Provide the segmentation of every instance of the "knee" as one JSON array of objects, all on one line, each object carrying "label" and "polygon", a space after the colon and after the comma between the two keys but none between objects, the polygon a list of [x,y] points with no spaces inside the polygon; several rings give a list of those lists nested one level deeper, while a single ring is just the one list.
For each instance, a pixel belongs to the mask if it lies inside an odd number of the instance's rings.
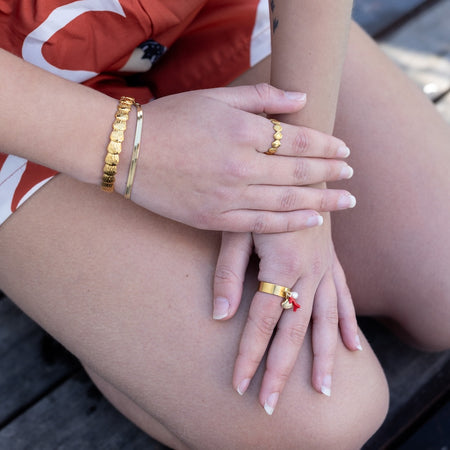
[{"label": "knee", "polygon": [[[359,449],[376,432],[386,417],[389,401],[388,387],[383,372],[373,356],[373,361],[363,367],[356,363],[353,370],[349,365],[347,373],[342,372],[333,385],[333,393],[331,397],[326,397],[311,390],[304,396],[297,398],[286,390],[273,416],[267,417],[262,413],[257,423],[252,423],[245,426],[246,432],[234,435],[229,448],[294,449],[322,449],[326,448]],[[242,429],[242,422],[238,428]]]}]

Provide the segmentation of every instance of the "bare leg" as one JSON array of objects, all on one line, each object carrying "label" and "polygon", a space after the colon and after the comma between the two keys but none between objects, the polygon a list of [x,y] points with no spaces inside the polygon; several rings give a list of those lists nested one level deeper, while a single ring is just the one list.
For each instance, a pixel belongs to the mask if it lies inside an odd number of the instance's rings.
[{"label": "bare leg", "polygon": [[450,259],[450,126],[444,122],[434,107],[425,97],[380,51],[360,30],[355,30],[351,37],[351,50],[345,69],[335,133],[346,141],[353,150],[350,163],[355,169],[355,176],[347,185],[359,200],[358,206],[347,215],[337,213],[334,222],[335,240],[338,254],[348,275],[350,285],[359,313],[384,316],[400,325],[404,334],[416,345],[431,349],[445,349],[450,347],[450,279],[449,275]]},{"label": "bare leg", "polygon": [[[150,433],[173,447],[228,448],[258,447],[263,448],[357,448],[377,427],[386,409],[386,388],[377,363],[366,342],[364,352],[352,355],[339,344],[331,400],[317,394],[310,388],[311,348],[305,345],[275,415],[269,419],[257,404],[258,378],[243,399],[231,391],[231,371],[248,302],[255,288],[254,277],[249,276],[242,309],[231,322],[218,324],[211,320],[211,285],[218,244],[217,234],[200,232],[160,219],[114,196],[108,198],[93,188],[60,177],[31,198],[0,230],[0,286],[28,313],[53,334],[81,359],[102,389],[115,405]],[[386,316],[399,322],[416,342],[434,348],[448,347],[449,291],[447,271],[449,264],[447,200],[450,132],[433,109],[359,32],[353,29],[335,131],[352,147],[352,162],[357,172],[350,186],[360,201],[355,211],[334,215],[335,241],[360,313]]]},{"label": "bare leg", "polygon": [[293,375],[275,415],[269,418],[257,402],[260,374],[242,399],[232,388],[231,381],[233,364],[249,300],[256,287],[254,275],[249,277],[241,312],[227,324],[212,321],[212,280],[219,243],[217,234],[201,232],[155,216],[114,195],[107,196],[96,188],[59,176],[36,194],[5,223],[0,232],[0,285],[20,307],[49,331],[81,360],[113,403],[152,435],[173,447],[207,448],[358,448],[380,424],[387,406],[386,385],[379,366],[367,343],[365,352],[350,353],[339,343],[333,398],[328,398],[313,391],[311,384],[311,349],[309,343],[304,346]]}]

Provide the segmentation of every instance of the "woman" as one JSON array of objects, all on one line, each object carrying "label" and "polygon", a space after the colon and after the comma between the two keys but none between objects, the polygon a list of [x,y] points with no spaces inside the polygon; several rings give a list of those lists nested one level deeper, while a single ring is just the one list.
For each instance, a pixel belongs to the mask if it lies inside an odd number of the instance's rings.
[{"label": "woman", "polygon": [[[346,274],[357,313],[386,317],[414,344],[434,350],[449,347],[448,225],[448,128],[427,101],[350,20],[351,2],[272,1],[273,59],[268,58],[266,2],[137,2],[88,0],[57,2],[1,2],[1,82],[3,146],[3,161],[17,163],[16,156],[47,166],[50,170],[27,163],[20,192],[4,189],[10,196],[0,234],[1,260],[0,287],[27,313],[75,354],[110,402],[148,433],[172,448],[359,448],[381,424],[387,407],[387,391],[383,374],[363,335],[357,329],[350,295],[337,254]],[[154,94],[158,99],[144,105],[144,126],[137,172],[130,202],[115,194],[109,196],[99,189],[116,101],[108,96],[129,95],[145,104]],[[124,194],[136,120],[131,108],[114,186],[118,194]],[[297,290],[300,310],[283,310],[278,296],[262,291],[269,284]],[[356,175],[336,190],[325,190],[321,182],[348,179],[353,171],[340,157],[347,156],[346,145],[353,150],[349,161]],[[262,113],[281,120],[280,147],[272,146],[277,129]],[[350,191],[358,198],[358,208],[333,214],[333,243],[328,211],[355,206]],[[260,261],[259,271],[247,263],[253,244]],[[232,88],[172,94],[228,84],[235,78]],[[141,72],[128,87],[122,75]],[[269,80],[284,91],[256,83]],[[18,173],[14,166],[6,181]]]}]

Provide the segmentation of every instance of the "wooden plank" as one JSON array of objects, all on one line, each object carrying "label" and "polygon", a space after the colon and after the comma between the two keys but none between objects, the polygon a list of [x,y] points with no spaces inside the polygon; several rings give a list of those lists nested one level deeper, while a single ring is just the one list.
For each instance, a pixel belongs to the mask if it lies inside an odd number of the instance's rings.
[{"label": "wooden plank", "polygon": [[116,411],[103,397],[90,381],[85,373],[81,372],[65,383],[0,431],[0,448],[5,449],[23,450],[31,448],[37,443],[40,450],[52,450],[60,447],[66,450],[92,449],[101,450],[111,450],[115,449],[126,450],[162,450],[166,447],[147,436]]},{"label": "wooden plank", "polygon": [[353,15],[354,18],[369,34],[374,35],[385,29],[394,23],[403,16],[419,6],[427,3],[427,0],[369,0],[355,0],[354,4]]},{"label": "wooden plank", "polygon": [[434,99],[450,89],[450,0],[442,0],[397,30],[391,33],[380,42],[381,46],[388,56],[392,58],[401,69],[418,84],[429,97]]},{"label": "wooden plank", "polygon": [[409,427],[433,404],[438,401],[440,397],[450,390],[450,351],[435,353],[427,353],[416,350],[403,343],[373,319],[362,319],[361,325],[385,372],[388,381],[390,394],[390,406],[387,419],[380,429],[364,447],[365,450],[377,450],[396,439]]},{"label": "wooden plank", "polygon": [[58,384],[80,366],[65,350],[13,305],[10,300],[3,298],[0,302],[0,424],[6,423],[13,418],[25,407],[41,398],[53,386]]}]

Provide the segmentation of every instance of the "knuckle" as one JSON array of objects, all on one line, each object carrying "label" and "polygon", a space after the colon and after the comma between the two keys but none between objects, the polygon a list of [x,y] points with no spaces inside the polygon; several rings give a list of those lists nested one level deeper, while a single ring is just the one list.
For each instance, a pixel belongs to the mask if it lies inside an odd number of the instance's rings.
[{"label": "knuckle", "polygon": [[298,130],[293,143],[293,149],[294,155],[301,156],[305,154],[309,147],[310,143],[310,133],[308,129],[301,126]]},{"label": "knuckle", "polygon": [[249,168],[247,163],[243,161],[234,161],[230,160],[224,167],[224,174],[229,177],[235,180],[243,180],[247,178],[249,174]]},{"label": "knuckle", "polygon": [[223,282],[228,283],[232,283],[237,281],[241,282],[242,281],[238,274],[229,266],[220,264],[216,267],[215,278],[220,281]]},{"label": "knuckle", "polygon": [[265,315],[256,318],[249,315],[249,320],[253,323],[256,328],[264,337],[269,338],[272,336],[273,332],[278,321],[276,318],[269,315]]},{"label": "knuckle", "polygon": [[305,334],[306,334],[308,325],[302,322],[288,328],[285,333],[286,340],[292,344],[297,347],[301,346],[303,342]]},{"label": "knuckle", "polygon": [[338,311],[336,306],[332,307],[331,307],[327,310],[325,318],[328,324],[333,326],[337,326],[339,322],[339,318]]},{"label": "knuckle", "polygon": [[271,86],[267,83],[259,83],[255,85],[254,86],[255,90],[262,103],[264,104],[270,96],[272,91]]},{"label": "knuckle", "polygon": [[307,184],[308,177],[309,173],[309,169],[307,161],[304,159],[297,159],[296,163],[293,176],[296,183],[301,185],[303,184]]},{"label": "knuckle", "polygon": [[282,211],[289,211],[294,209],[296,202],[297,197],[296,192],[294,189],[286,189],[283,193],[280,200],[280,207]]},{"label": "knuckle", "polygon": [[266,217],[261,214],[256,217],[253,227],[253,232],[256,234],[262,234],[268,232],[270,228],[270,224]]}]

